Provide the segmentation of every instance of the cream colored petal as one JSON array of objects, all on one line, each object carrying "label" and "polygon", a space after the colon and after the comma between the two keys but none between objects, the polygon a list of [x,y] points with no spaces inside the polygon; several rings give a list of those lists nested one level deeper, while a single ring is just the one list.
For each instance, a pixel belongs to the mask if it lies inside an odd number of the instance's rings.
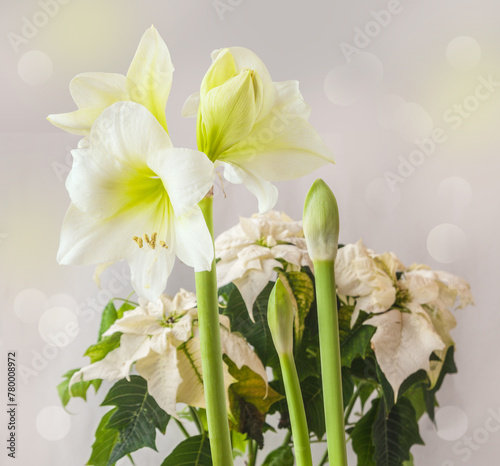
[{"label": "cream colored petal", "polygon": [[437,282],[433,279],[422,275],[417,271],[412,271],[405,274],[406,281],[405,285],[407,286],[412,298],[412,300],[420,304],[424,304],[436,300],[439,295],[439,287]]},{"label": "cream colored petal", "polygon": [[[110,219],[97,219],[86,213],[81,211],[73,205],[70,205],[63,222],[57,259],[60,264],[80,264],[87,265],[104,262],[113,262],[125,259],[128,254],[138,247],[132,238],[137,234],[137,224],[131,223],[129,218],[122,216],[117,216]],[[138,220],[144,219],[144,215],[138,211]]]},{"label": "cream colored petal", "polygon": [[260,108],[262,93],[260,78],[251,71],[246,70],[228,80],[223,84],[210,90],[201,98],[200,107],[202,118],[203,135],[201,148],[211,160],[216,160],[223,153],[233,146],[246,138],[251,132]]},{"label": "cream colored petal", "polygon": [[329,163],[334,163],[333,155],[315,130],[304,117],[307,113],[304,109],[302,98],[298,89],[298,83],[293,81],[276,84],[278,93],[277,105],[273,109],[265,118],[254,126],[250,134],[243,140],[219,156],[221,161],[234,163],[245,169],[250,171],[268,181],[278,181],[299,178]]},{"label": "cream colored petal", "polygon": [[145,245],[143,248],[138,248],[131,254],[127,258],[131,271],[131,279],[132,285],[139,296],[141,296],[151,301],[156,301],[160,295],[166,289],[167,281],[175,261],[175,251],[171,249],[169,250],[162,247],[158,247],[154,250]]},{"label": "cream colored petal", "polygon": [[384,314],[379,315],[367,320],[364,324],[378,327],[372,339],[372,343],[377,360],[384,374],[391,385],[396,399],[400,387],[404,380],[414,373],[421,369],[428,371],[430,354],[434,351],[443,349],[445,345],[440,337],[436,332],[429,318],[419,306],[414,305],[411,313],[403,313],[397,310],[392,310]]},{"label": "cream colored petal", "polygon": [[236,184],[244,184],[249,191],[256,196],[258,200],[259,212],[263,213],[273,208],[278,200],[278,189],[268,181],[241,167],[234,165],[235,164],[224,163],[224,176],[228,182]]},{"label": "cream colored petal", "polygon": [[174,220],[176,240],[176,253],[180,260],[186,264],[194,268],[196,272],[211,270],[214,252],[211,236],[200,208],[197,206],[190,211]]},{"label": "cream colored petal", "polygon": [[106,335],[110,335],[116,332],[120,332],[125,334],[148,335],[155,335],[161,333],[165,327],[161,326],[159,321],[155,317],[147,315],[133,315],[127,314],[115,322],[106,333]]},{"label": "cream colored petal", "polygon": [[217,51],[217,55],[214,55],[215,52],[212,53],[213,62],[203,79],[201,85],[200,95],[203,99],[207,93],[211,90],[222,85],[227,81],[236,75],[237,72],[233,56],[232,55],[227,48],[225,49],[221,49]]},{"label": "cream colored petal", "polygon": [[145,106],[157,119],[166,131],[167,127],[165,113],[165,109],[172,83],[172,79],[174,70],[169,51],[165,43],[153,26],[144,33],[127,74],[128,90],[132,100]]},{"label": "cream colored petal", "polygon": [[261,361],[243,337],[238,334],[233,333],[222,327],[221,328],[221,340],[222,352],[227,355],[236,366],[240,369],[245,365],[262,378],[267,383],[267,376],[266,371]]},{"label": "cream colored petal", "polygon": [[[182,378],[182,382],[179,387],[177,394],[177,402],[184,403],[194,407],[206,408],[203,385],[203,373],[201,363],[201,351],[199,337],[194,337],[185,344],[178,348],[178,367]],[[226,394],[230,384],[237,381],[229,374],[226,364],[223,365],[224,375],[224,383]],[[226,395],[226,403],[228,406],[228,398]]]},{"label": "cream colored petal", "polygon": [[89,136],[92,125],[102,112],[104,110],[99,107],[92,107],[78,110],[73,112],[60,114],[52,114],[47,117],[48,121],[57,127],[72,134],[85,136]]},{"label": "cream colored petal", "polygon": [[204,153],[195,150],[180,148],[169,148],[150,153],[147,157],[149,166],[162,181],[167,192],[176,217],[182,216],[193,209],[207,194],[212,187],[214,182],[215,172],[214,165],[207,157]]},{"label": "cream colored petal", "polygon": [[91,150],[98,150],[102,153],[107,153],[109,158],[114,158],[128,165],[135,170],[151,177],[156,175],[148,164],[150,156],[155,163],[157,152],[173,147],[167,133],[154,116],[143,106],[134,102],[119,102],[106,109],[95,123],[92,129],[90,137]]},{"label": "cream colored petal", "polygon": [[149,352],[149,337],[134,335],[122,335],[120,342],[120,346],[107,354],[103,359],[81,369],[73,375],[69,383],[70,387],[75,383],[82,381],[88,381],[96,379],[100,379],[112,382],[118,380],[125,378],[129,379],[131,367],[133,363],[147,356]]},{"label": "cream colored petal", "polygon": [[274,270],[275,267],[281,267],[278,261],[269,260],[262,263],[263,269],[261,270],[250,270],[241,278],[234,279],[233,282],[240,292],[244,301],[250,317],[253,322],[253,306],[257,298],[265,287],[274,277],[276,273]]},{"label": "cream colored petal", "polygon": [[178,311],[185,311],[190,310],[196,308],[197,299],[196,294],[188,291],[182,288],[181,288],[174,298],[173,297],[172,306],[173,310]]},{"label": "cream colored petal", "polygon": [[171,332],[172,337],[175,338],[176,347],[183,342],[187,341],[188,339],[192,337],[193,333],[192,328],[193,326],[192,317],[189,313],[180,318],[173,326]]},{"label": "cream colored petal", "polygon": [[465,280],[459,277],[444,271],[435,271],[438,279],[448,285],[448,287],[454,290],[458,293],[459,301],[459,308],[463,308],[469,305],[474,305],[474,299],[471,290],[470,284]]},{"label": "cream colored petal", "polygon": [[177,349],[169,344],[164,352],[161,354],[151,351],[148,356],[138,361],[136,365],[136,369],[139,375],[143,377],[147,382],[149,394],[153,397],[160,407],[173,417],[177,418],[176,403],[177,393],[182,380],[177,363]]},{"label": "cream colored petal", "polygon": [[[258,122],[269,113],[275,104],[276,96],[276,90],[266,66],[256,54],[250,50],[242,47],[230,47],[229,50],[234,60],[237,73],[245,69],[255,70],[261,79],[263,88],[263,100],[262,107],[256,119]],[[219,51],[214,51],[212,54],[212,58],[219,56]]]},{"label": "cream colored petal", "polygon": [[73,78],[70,84],[70,92],[79,109],[94,108],[100,108],[102,111],[116,102],[129,100],[125,75],[112,73],[91,72],[79,74]]}]

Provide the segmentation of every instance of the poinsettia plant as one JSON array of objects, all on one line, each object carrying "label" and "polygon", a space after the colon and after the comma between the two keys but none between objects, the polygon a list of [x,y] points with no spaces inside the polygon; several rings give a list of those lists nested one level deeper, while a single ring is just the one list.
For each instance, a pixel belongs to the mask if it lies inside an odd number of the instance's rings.
[{"label": "poinsettia plant", "polygon": [[[198,92],[187,99],[183,114],[196,117],[198,150],[174,148],[170,140],[164,110],[172,84],[173,68],[167,46],[153,27],[145,33],[126,76],[107,73],[85,73],[72,80],[71,91],[79,110],[49,117],[52,123],[83,138],[73,152],[74,163],[66,185],[72,200],[63,225],[58,260],[65,264],[98,264],[98,274],[111,263],[125,259],[130,265],[135,296],[113,298],[103,310],[98,338],[86,351],[90,364],[67,372],[58,388],[64,407],[75,397],[87,398],[88,390],[108,390],[102,405],[110,407],[97,427],[88,465],[109,466],[143,448],[154,448],[171,423],[187,437],[160,463],[164,466],[184,464],[225,466],[244,455],[248,465],[312,465],[310,442],[325,442],[325,454],[319,464],[347,465],[345,444],[350,441],[361,465],[411,465],[411,446],[422,443],[417,422],[425,413],[434,421],[435,398],[445,376],[456,371],[451,333],[456,324],[453,312],[474,302],[467,281],[423,265],[404,266],[393,253],[377,254],[359,242],[338,246],[339,226],[337,201],[327,185],[318,179],[306,198],[303,223],[273,209],[278,193],[272,181],[297,178],[333,161],[328,149],[308,121],[309,111],[295,81],[273,82],[265,65],[252,51],[238,47],[217,50]],[[258,199],[260,212],[214,238],[212,189],[216,167],[223,167],[226,181],[245,184]],[[176,257],[195,269],[196,293],[180,289],[173,297],[164,293]],[[274,444],[278,430],[285,430],[284,441],[265,457],[257,457],[264,444]]]}]

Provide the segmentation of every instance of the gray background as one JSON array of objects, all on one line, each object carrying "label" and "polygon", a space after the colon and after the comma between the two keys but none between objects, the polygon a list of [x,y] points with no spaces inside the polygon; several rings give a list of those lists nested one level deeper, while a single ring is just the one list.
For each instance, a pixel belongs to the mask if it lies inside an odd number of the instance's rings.
[{"label": "gray background", "polygon": [[[78,139],[55,129],[44,119],[48,114],[73,110],[74,105],[68,91],[69,80],[80,71],[126,72],[142,34],[153,22],[169,47],[176,70],[167,112],[169,131],[176,146],[195,147],[195,122],[179,117],[184,99],[198,88],[214,48],[235,45],[250,47],[263,59],[275,81],[298,79],[306,101],[312,106],[312,122],[335,153],[337,163],[297,181],[279,183],[280,197],[277,208],[299,220],[305,195],[314,178],[322,176],[335,191],[341,210],[342,242],[354,242],[361,237],[373,250],[396,252],[405,264],[419,262],[466,277],[471,283],[477,307],[458,311],[458,328],[453,332],[459,375],[449,376],[439,394],[438,431],[425,417],[421,422],[421,433],[427,446],[412,449],[417,466],[497,465],[500,422],[498,351],[499,310],[498,305],[498,197],[500,92],[495,84],[475,97],[480,80],[500,81],[499,40],[500,8],[495,0],[352,1],[229,0],[213,1],[49,0],[2,1],[0,20],[2,65],[0,71],[1,113],[0,227],[1,373],[5,374],[7,350],[17,350],[19,373],[18,460],[9,460],[2,445],[0,464],[81,465],[88,459],[95,428],[104,410],[98,407],[104,391],[87,402],[72,400],[68,407],[71,417],[61,410],[55,387],[66,370],[84,365],[83,350],[94,341],[98,326],[97,314],[110,292],[125,297],[130,291],[125,268],[120,264],[104,274],[101,292],[92,281],[93,267],[59,267],[55,261],[61,222],[69,200],[63,184],[70,167],[69,151]],[[250,215],[257,210],[256,199],[241,187],[216,187],[216,229],[219,233],[236,223],[239,215]],[[172,423],[165,438],[158,437],[159,454],[150,450],[134,455],[140,465],[158,465],[181,437]],[[71,321],[79,307],[78,335],[63,348],[51,347],[43,337]],[[194,290],[193,272],[178,262],[166,290],[174,294],[180,286]],[[440,128],[442,141],[427,155],[418,155],[415,139],[423,140]],[[349,56],[340,49],[356,41],[361,53]],[[393,191],[386,180],[388,172],[400,177]],[[1,438],[7,435],[4,407],[0,419]],[[266,451],[279,443],[281,436],[270,436]],[[0,400],[6,400],[5,376],[0,383]],[[319,459],[325,447],[317,446],[314,453]],[[391,15],[376,12],[392,9]],[[456,105],[466,105],[467,114]]]}]

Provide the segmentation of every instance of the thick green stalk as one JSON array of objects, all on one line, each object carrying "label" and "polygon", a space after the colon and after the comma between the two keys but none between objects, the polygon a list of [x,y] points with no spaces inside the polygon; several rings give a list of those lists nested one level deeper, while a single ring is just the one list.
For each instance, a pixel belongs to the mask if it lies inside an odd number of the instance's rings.
[{"label": "thick green stalk", "polygon": [[[196,284],[202,367],[208,427],[213,465],[221,466],[233,466],[232,450],[226,405],[226,395],[224,386],[223,365],[221,346],[219,316],[215,259],[211,271],[195,273]],[[213,196],[207,196],[199,204],[213,239]]]},{"label": "thick green stalk", "polygon": [[282,352],[279,356],[288,407],[289,411],[293,441],[297,466],[312,466],[312,460],[308,429],[305,411],[296,368],[292,354]]},{"label": "thick green stalk", "polygon": [[320,342],[320,350],[323,390],[328,446],[328,453],[329,461],[332,466],[347,466],[347,458],[345,442],[344,412],[343,408],[342,391],[341,363],[335,277],[333,260],[315,260],[314,264],[316,287],[316,295],[318,314],[318,322]]}]

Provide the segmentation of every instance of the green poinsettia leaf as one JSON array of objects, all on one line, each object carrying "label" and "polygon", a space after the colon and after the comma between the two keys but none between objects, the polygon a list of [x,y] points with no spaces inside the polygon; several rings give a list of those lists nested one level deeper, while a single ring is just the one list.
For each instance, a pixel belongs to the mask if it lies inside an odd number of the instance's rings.
[{"label": "green poinsettia leaf", "polygon": [[112,387],[101,406],[117,406],[116,410],[110,418],[106,427],[110,429],[116,429],[119,433],[119,437],[110,455],[109,463],[114,463],[124,456],[144,447],[149,447],[156,451],[156,429],[165,434],[170,417],[165,411],[160,408],[154,399],[147,391],[147,382],[141,377],[133,375],[129,380],[121,380]]},{"label": "green poinsettia leaf", "polygon": [[210,444],[208,438],[204,435],[197,435],[189,438],[180,443],[163,462],[160,466],[212,466],[211,454],[210,449]]},{"label": "green poinsettia leaf", "polygon": [[86,464],[90,466],[111,466],[115,463],[110,463],[109,460],[114,447],[119,439],[119,430],[107,428],[107,424],[118,408],[115,408],[105,414],[99,424],[95,434],[95,440],[92,446],[92,453],[90,458]]},{"label": "green poinsettia leaf", "polygon": [[454,346],[450,346],[447,352],[438,378],[436,383],[432,389],[426,391],[425,394],[426,410],[429,416],[434,423],[435,421],[435,407],[437,406],[436,393],[441,387],[445,377],[448,374],[452,374],[457,373],[457,368],[454,359]]},{"label": "green poinsettia leaf", "polygon": [[323,392],[320,378],[313,377],[309,377],[301,383],[301,388],[309,431],[314,433],[318,439],[322,438],[326,432],[324,412]]},{"label": "green poinsettia leaf", "polygon": [[246,366],[242,366],[240,370],[225,354],[224,360],[228,367],[229,372],[237,381],[229,386],[229,397],[232,420],[237,429],[240,433],[247,434],[248,438],[255,440],[261,448],[263,445],[263,428],[266,415],[272,405],[284,397],[270,387],[267,386],[265,381],[256,373]]},{"label": "green poinsettia leaf", "polygon": [[410,450],[412,446],[416,444],[423,445],[424,443],[419,433],[419,429],[416,417],[416,413],[411,402],[403,396],[389,411],[386,407],[383,401],[379,401],[377,415],[373,425],[374,460],[377,465],[396,466],[401,466],[402,462],[410,460]]},{"label": "green poinsettia leaf", "polygon": [[346,367],[342,367],[342,385],[343,405],[345,410],[349,403],[354,393],[355,383],[349,371]]},{"label": "green poinsettia leaf", "polygon": [[407,390],[403,397],[407,398],[411,402],[416,413],[416,419],[419,420],[424,413],[425,413],[427,409],[426,400],[426,394],[427,390],[424,384],[415,384]]},{"label": "green poinsettia leaf", "polygon": [[71,393],[69,390],[69,382],[74,373],[78,372],[80,369],[74,369],[69,371],[63,375],[64,380],[57,386],[58,393],[62,403],[65,408],[72,397],[80,397],[86,401],[87,397],[87,393],[90,386],[94,386],[94,390],[97,394],[97,392],[102,382],[100,379],[90,381],[86,381],[75,383],[71,388]]},{"label": "green poinsettia leaf", "polygon": [[290,446],[282,446],[269,453],[262,464],[262,466],[294,466],[294,456],[292,450]]},{"label": "green poinsettia leaf", "polygon": [[358,389],[358,394],[361,405],[362,411],[363,411],[367,401],[375,389],[375,385],[371,383],[363,383]]},{"label": "green poinsettia leaf", "polygon": [[230,385],[229,390],[236,395],[255,406],[262,414],[267,414],[271,406],[276,402],[284,398],[284,396],[267,386],[266,382],[257,374],[245,365],[238,369],[236,365],[224,354],[223,358],[228,367],[229,373],[238,381]]},{"label": "green poinsettia leaf", "polygon": [[112,335],[105,337],[97,343],[89,347],[86,351],[84,355],[90,357],[91,363],[93,363],[102,360],[107,354],[120,346],[120,339],[123,334],[117,332]]},{"label": "green poinsettia leaf", "polygon": [[231,328],[231,332],[240,332],[252,346],[264,365],[264,366],[279,367],[278,357],[273,343],[267,320],[267,308],[270,294],[274,285],[271,281],[264,289],[255,301],[253,312],[254,322],[250,319],[244,301],[239,291],[235,286],[230,293],[226,308],[222,308],[222,313],[230,318]]},{"label": "green poinsettia leaf", "polygon": [[413,457],[410,452],[410,460],[406,461],[402,463],[402,466],[414,466],[414,462]]},{"label": "green poinsettia leaf", "polygon": [[372,403],[371,409],[358,420],[351,433],[352,443],[353,449],[357,456],[358,462],[359,465],[368,466],[376,466],[374,459],[375,448],[373,442],[373,428],[381,400],[377,397]]},{"label": "green poinsettia leaf", "polygon": [[135,309],[137,306],[137,305],[128,301],[125,301],[120,307],[117,311],[117,319],[121,319],[123,316],[125,312]]},{"label": "green poinsettia leaf", "polygon": [[354,310],[354,306],[341,306],[339,309],[339,333],[341,353],[341,365],[347,367],[351,367],[353,360],[357,357],[365,358],[370,349],[370,341],[376,330],[376,328],[369,325],[362,324],[369,316],[361,311],[360,316],[351,330],[351,318]]},{"label": "green poinsettia leaf", "polygon": [[[310,432],[314,433],[318,439],[322,438],[326,432],[324,412],[324,406],[321,379],[317,377],[308,377],[300,383],[308,427]],[[281,416],[278,427],[289,429],[290,425],[289,413],[286,398],[274,404],[270,411],[270,415],[278,411]],[[284,393],[284,388],[282,380],[273,380],[270,384],[273,388]]]},{"label": "green poinsettia leaf", "polygon": [[300,345],[305,328],[305,322],[315,298],[314,285],[311,279],[307,273],[299,271],[300,272],[288,272],[280,275],[284,275],[292,293],[297,307],[296,309],[294,326],[295,336],[295,344]]},{"label": "green poinsettia leaf", "polygon": [[100,327],[98,337],[98,341],[102,341],[102,336],[111,326],[117,319],[118,317],[117,311],[115,307],[114,303],[111,299],[107,304],[102,313]]}]

